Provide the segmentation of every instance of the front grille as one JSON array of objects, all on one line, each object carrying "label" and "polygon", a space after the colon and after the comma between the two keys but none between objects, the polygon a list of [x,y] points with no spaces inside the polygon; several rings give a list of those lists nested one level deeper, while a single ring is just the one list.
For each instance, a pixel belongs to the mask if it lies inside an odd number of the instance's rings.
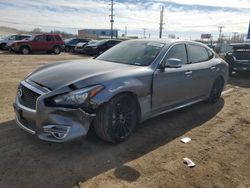
[{"label": "front grille", "polygon": [[36,125],[36,122],[34,120],[28,119],[22,117],[21,116],[19,120],[21,124],[31,130],[35,131],[36,127],[35,129]]},{"label": "front grille", "polygon": [[21,90],[22,95],[18,95],[19,101],[21,105],[22,103],[22,105],[32,109],[36,109],[36,104],[37,98],[41,95],[37,93],[24,86],[21,83],[18,90]]}]

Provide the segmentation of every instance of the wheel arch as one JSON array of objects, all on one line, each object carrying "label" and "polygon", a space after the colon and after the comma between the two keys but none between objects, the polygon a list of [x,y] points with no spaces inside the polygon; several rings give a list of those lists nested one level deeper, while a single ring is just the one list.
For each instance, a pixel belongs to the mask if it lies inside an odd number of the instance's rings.
[{"label": "wheel arch", "polygon": [[141,117],[141,106],[139,102],[137,94],[130,91],[125,91],[118,94],[119,95],[128,95],[132,97],[136,104],[137,108],[137,123],[140,121]]},{"label": "wheel arch", "polygon": [[32,49],[30,45],[26,44],[20,46],[20,50],[24,47],[30,48],[29,49],[31,52],[32,50]]},{"label": "wheel arch", "polygon": [[119,96],[124,95],[126,95],[131,96],[131,97],[134,101],[136,103],[137,109],[137,123],[140,122],[141,116],[141,107],[138,96],[137,95],[137,94],[131,91],[122,91],[118,93],[117,93],[111,97],[107,98],[104,102],[99,105],[98,108],[100,108],[100,106],[105,105],[112,99]]}]

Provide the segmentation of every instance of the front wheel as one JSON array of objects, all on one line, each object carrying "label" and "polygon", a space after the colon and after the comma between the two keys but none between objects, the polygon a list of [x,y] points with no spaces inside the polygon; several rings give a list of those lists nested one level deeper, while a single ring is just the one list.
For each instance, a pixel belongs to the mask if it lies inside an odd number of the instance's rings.
[{"label": "front wheel", "polygon": [[3,43],[0,45],[0,49],[3,50],[7,49],[7,44]]},{"label": "front wheel", "polygon": [[94,119],[94,123],[93,123],[95,131],[100,138],[106,141],[117,143],[125,141],[131,134],[135,127],[137,122],[137,105],[135,100],[132,96],[128,95],[124,94],[126,95],[120,95],[113,98],[106,104],[100,107],[100,109],[98,110],[96,118]]},{"label": "front wheel", "polygon": [[215,103],[220,97],[224,87],[224,81],[222,77],[218,77],[215,81],[213,85],[211,90],[210,95],[207,101],[210,103]]},{"label": "front wheel", "polygon": [[53,49],[53,53],[58,55],[59,54],[61,53],[61,48],[59,46],[55,46]]}]

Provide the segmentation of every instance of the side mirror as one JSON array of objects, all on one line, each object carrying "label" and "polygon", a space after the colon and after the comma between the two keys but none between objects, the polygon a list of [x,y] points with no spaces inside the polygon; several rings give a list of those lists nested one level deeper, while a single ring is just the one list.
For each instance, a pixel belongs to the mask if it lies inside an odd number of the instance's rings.
[{"label": "side mirror", "polygon": [[183,62],[179,59],[174,58],[170,58],[165,61],[167,62],[164,62],[164,66],[162,67],[167,68],[178,68],[182,67]]}]

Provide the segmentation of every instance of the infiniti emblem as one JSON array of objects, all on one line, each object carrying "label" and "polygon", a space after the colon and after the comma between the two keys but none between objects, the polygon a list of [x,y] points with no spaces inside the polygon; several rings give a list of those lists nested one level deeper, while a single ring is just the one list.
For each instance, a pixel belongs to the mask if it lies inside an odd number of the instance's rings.
[{"label": "infiniti emblem", "polygon": [[17,89],[19,90],[17,92],[19,97],[21,98],[23,95],[23,93],[21,89]]}]

